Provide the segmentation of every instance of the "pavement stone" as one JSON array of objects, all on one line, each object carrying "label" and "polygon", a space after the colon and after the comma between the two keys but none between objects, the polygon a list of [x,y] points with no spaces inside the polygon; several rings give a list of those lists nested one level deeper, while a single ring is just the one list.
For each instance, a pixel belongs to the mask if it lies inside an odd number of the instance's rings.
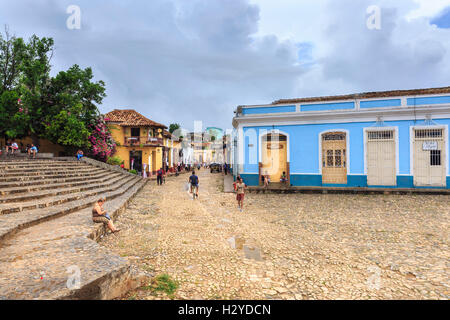
[{"label": "pavement stone", "polygon": [[[123,231],[121,238],[109,237],[99,243],[122,257],[133,257],[133,264],[144,270],[151,269],[154,274],[166,273],[181,284],[174,299],[413,299],[446,299],[450,298],[449,229],[449,195],[317,194],[246,194],[244,212],[238,211],[234,193],[223,193],[223,175],[200,169],[200,197],[196,201],[183,189],[188,176],[175,177],[159,188],[154,181],[147,184],[133,200],[118,222]],[[155,296],[142,288],[127,295],[137,299],[171,299],[166,296]],[[256,251],[260,254],[248,254]]]}]

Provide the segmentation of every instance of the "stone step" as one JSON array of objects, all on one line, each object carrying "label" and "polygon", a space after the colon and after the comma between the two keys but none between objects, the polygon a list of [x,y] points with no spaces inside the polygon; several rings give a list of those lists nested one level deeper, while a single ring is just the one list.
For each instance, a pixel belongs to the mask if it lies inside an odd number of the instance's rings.
[{"label": "stone step", "polygon": [[90,170],[78,171],[74,171],[67,173],[62,174],[60,173],[44,175],[20,175],[22,176],[13,175],[6,177],[0,177],[0,184],[11,182],[33,181],[37,181],[49,179],[62,179],[76,177],[86,177],[94,175],[103,172],[110,172],[104,169],[92,167],[92,169]]},{"label": "stone step", "polygon": [[[93,224],[91,216],[91,208],[87,208],[42,224],[36,225],[19,232],[13,237],[5,241],[0,249],[0,299],[111,299],[119,297],[128,290],[142,285],[147,278],[145,274],[137,273],[129,264],[127,260],[109,252],[106,248],[99,245],[87,237],[94,238],[92,234],[102,233],[104,227],[100,224]],[[128,202],[145,184],[145,180],[141,180],[132,187],[112,200],[106,201],[105,208],[113,218],[123,211]],[[73,274],[75,269],[80,271],[80,289],[67,289],[68,277]],[[108,235],[112,237],[120,237],[120,233],[116,235]]]},{"label": "stone step", "polygon": [[57,183],[67,183],[79,181],[87,181],[91,179],[96,179],[101,177],[106,174],[110,174],[111,172],[101,169],[97,173],[91,174],[81,175],[77,175],[72,177],[68,177],[48,179],[38,179],[22,181],[23,180],[16,181],[4,182],[0,182],[0,192],[2,188],[25,187],[29,186],[38,185],[43,185]]},{"label": "stone step", "polygon": [[19,174],[17,175],[25,174],[29,174],[45,172],[60,171],[65,171],[80,170],[89,168],[93,168],[91,166],[84,164],[75,165],[71,165],[67,165],[35,166],[31,167],[25,166],[27,167],[20,168],[4,169],[0,169],[0,177],[1,175],[12,174]]},{"label": "stone step", "polygon": [[0,221],[0,243],[5,239],[10,237],[19,231],[34,225],[51,220],[64,215],[93,206],[100,196],[109,199],[113,199],[125,193],[128,189],[132,188],[135,184],[142,182],[143,179],[130,177],[132,178],[127,178],[123,184],[105,188],[98,189],[89,196],[84,195],[77,200],[45,208],[26,211],[20,214],[11,214],[3,215]]},{"label": "stone step", "polygon": [[[64,168],[60,169],[47,169],[43,171],[22,172],[6,173],[0,174],[0,182],[2,178],[7,178],[19,176],[38,176],[59,175],[73,174],[74,170],[66,170]],[[99,169],[95,167],[86,167],[82,168],[76,169],[76,172],[80,173],[85,172],[89,172]]]},{"label": "stone step", "polygon": [[38,199],[27,201],[12,202],[4,204],[0,204],[0,215],[17,214],[27,214],[29,211],[34,210],[45,209],[50,207],[68,203],[93,196],[100,196],[102,192],[106,192],[111,191],[122,186],[136,177],[128,176],[123,175],[121,180],[117,183],[105,186],[101,188],[89,190],[82,192],[78,192],[45,198]]},{"label": "stone step", "polygon": [[4,172],[13,170],[34,169],[55,168],[73,168],[86,167],[86,163],[82,162],[76,163],[67,163],[57,162],[59,163],[51,164],[26,164],[20,165],[16,164],[12,165],[8,165],[0,166],[0,172]]},{"label": "stone step", "polygon": [[125,177],[121,175],[112,179],[111,179],[106,182],[93,184],[87,182],[83,187],[62,188],[55,190],[47,190],[41,191],[31,192],[24,194],[14,195],[0,196],[0,204],[3,204],[15,202],[20,202],[24,201],[56,196],[80,192],[94,189],[103,187],[107,185],[112,185]]},{"label": "stone step", "polygon": [[9,165],[13,163],[22,164],[34,164],[51,163],[72,162],[72,163],[79,162],[76,158],[64,158],[44,159],[26,159],[20,158],[16,159],[12,158],[9,158],[5,159],[1,159],[0,162],[0,166],[3,165]]},{"label": "stone step", "polygon": [[[1,156],[0,157],[2,160],[5,159],[15,159],[13,160],[20,159],[24,159],[31,160],[33,159],[32,156],[28,155],[28,153],[24,153],[20,152],[21,153],[15,153],[14,155],[8,154],[7,155],[5,151],[3,151]],[[53,153],[44,153],[38,152],[35,157],[35,159],[39,160],[48,159],[53,159],[55,158]]]},{"label": "stone step", "polygon": [[113,172],[106,172],[95,177],[91,177],[88,179],[81,180],[77,179],[71,182],[67,182],[48,184],[43,184],[41,183],[33,185],[5,188],[0,189],[0,195],[8,195],[28,192],[45,190],[49,190],[61,188],[74,187],[82,185],[98,183],[102,183],[109,180],[113,178],[122,175],[117,172],[111,173]]}]

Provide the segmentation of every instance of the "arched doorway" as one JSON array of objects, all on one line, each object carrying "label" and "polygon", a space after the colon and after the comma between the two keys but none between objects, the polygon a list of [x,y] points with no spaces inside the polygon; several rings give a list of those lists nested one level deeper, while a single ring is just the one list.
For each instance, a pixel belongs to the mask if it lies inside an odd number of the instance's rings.
[{"label": "arched doorway", "polygon": [[279,182],[284,171],[288,177],[289,176],[289,172],[287,153],[287,149],[288,145],[287,136],[282,134],[267,134],[262,137],[261,146],[261,164],[260,175],[269,175],[271,182]]},{"label": "arched doorway", "polygon": [[322,184],[347,184],[347,167],[348,163],[347,156],[347,134],[344,132],[330,132],[322,134]]}]

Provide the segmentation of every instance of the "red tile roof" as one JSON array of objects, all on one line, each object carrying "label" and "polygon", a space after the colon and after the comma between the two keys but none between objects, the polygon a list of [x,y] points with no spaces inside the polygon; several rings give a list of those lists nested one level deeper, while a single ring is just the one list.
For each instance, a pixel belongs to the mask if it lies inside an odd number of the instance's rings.
[{"label": "red tile roof", "polygon": [[403,90],[386,91],[382,92],[370,92],[355,94],[333,96],[315,97],[306,98],[290,99],[285,99],[277,100],[271,104],[287,104],[294,103],[317,102],[327,101],[346,100],[379,98],[402,96],[428,95],[437,94],[446,94],[450,93],[450,86],[448,87],[435,88],[425,89]]},{"label": "red tile roof", "polygon": [[152,121],[136,111],[131,109],[127,109],[123,110],[115,109],[104,116],[109,120],[106,122],[116,122],[123,126],[150,126],[159,127],[164,129],[168,129],[165,125]]},{"label": "red tile roof", "polygon": [[170,138],[172,138],[173,135],[168,131],[167,130],[163,130],[163,136]]}]

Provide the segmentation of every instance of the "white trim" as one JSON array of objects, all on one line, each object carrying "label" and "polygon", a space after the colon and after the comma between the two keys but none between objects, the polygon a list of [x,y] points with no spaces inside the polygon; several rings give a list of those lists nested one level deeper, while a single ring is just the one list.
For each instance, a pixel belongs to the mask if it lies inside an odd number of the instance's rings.
[{"label": "white trim", "polygon": [[262,105],[258,105],[242,106],[242,110],[245,109],[265,108],[280,107],[296,106],[300,105],[297,103],[288,103],[284,104],[274,104]]},{"label": "white trim", "polygon": [[340,111],[332,113],[328,111],[314,112],[285,113],[281,114],[259,115],[248,117],[238,117],[233,118],[233,124],[235,127],[241,124],[244,126],[257,126],[288,125],[313,124],[331,124],[344,123],[367,122],[375,122],[378,116],[383,116],[384,121],[420,120],[425,120],[427,115],[432,114],[434,119],[450,119],[450,105],[446,105],[442,107],[438,106],[421,106],[420,108],[408,107],[403,107],[394,109],[384,108],[381,111],[379,108],[367,109],[363,111]]},{"label": "white trim", "polygon": [[390,130],[394,131],[395,154],[396,175],[398,176],[400,171],[399,164],[399,133],[398,126],[394,126],[396,127],[367,127],[363,128],[364,153],[364,175],[368,175],[367,151],[367,132],[370,131],[390,131]]},{"label": "white trim", "polygon": [[448,125],[418,125],[414,126],[410,126],[410,172],[414,179],[414,141],[415,135],[413,135],[414,131],[414,130],[427,129],[442,129],[444,130],[443,135],[444,133],[444,148],[446,152],[445,157],[445,166],[446,177],[449,176],[449,145],[448,138],[449,140],[448,133]]},{"label": "white trim", "polygon": [[319,142],[319,171],[321,176],[322,174],[323,165],[322,160],[322,135],[327,133],[336,132],[345,132],[346,134],[346,151],[347,157],[346,161],[347,167],[347,175],[350,175],[350,161],[351,157],[350,150],[350,134],[349,130],[345,129],[341,129],[335,128],[337,129],[333,129],[320,132],[318,136]]},{"label": "white trim", "polygon": [[[296,102],[291,103],[275,104],[250,105],[238,106],[244,109],[258,108],[265,107],[270,107],[287,106],[307,104],[309,105],[316,104],[326,104],[344,102],[350,102],[359,100],[360,101],[369,101],[384,100],[403,99],[407,100],[413,98],[425,98],[442,97],[446,97],[450,96],[450,94],[446,93],[440,94],[416,95],[389,96],[385,97],[361,98],[359,98],[340,100],[339,99],[326,101]],[[295,98],[291,100],[296,100]]]}]

